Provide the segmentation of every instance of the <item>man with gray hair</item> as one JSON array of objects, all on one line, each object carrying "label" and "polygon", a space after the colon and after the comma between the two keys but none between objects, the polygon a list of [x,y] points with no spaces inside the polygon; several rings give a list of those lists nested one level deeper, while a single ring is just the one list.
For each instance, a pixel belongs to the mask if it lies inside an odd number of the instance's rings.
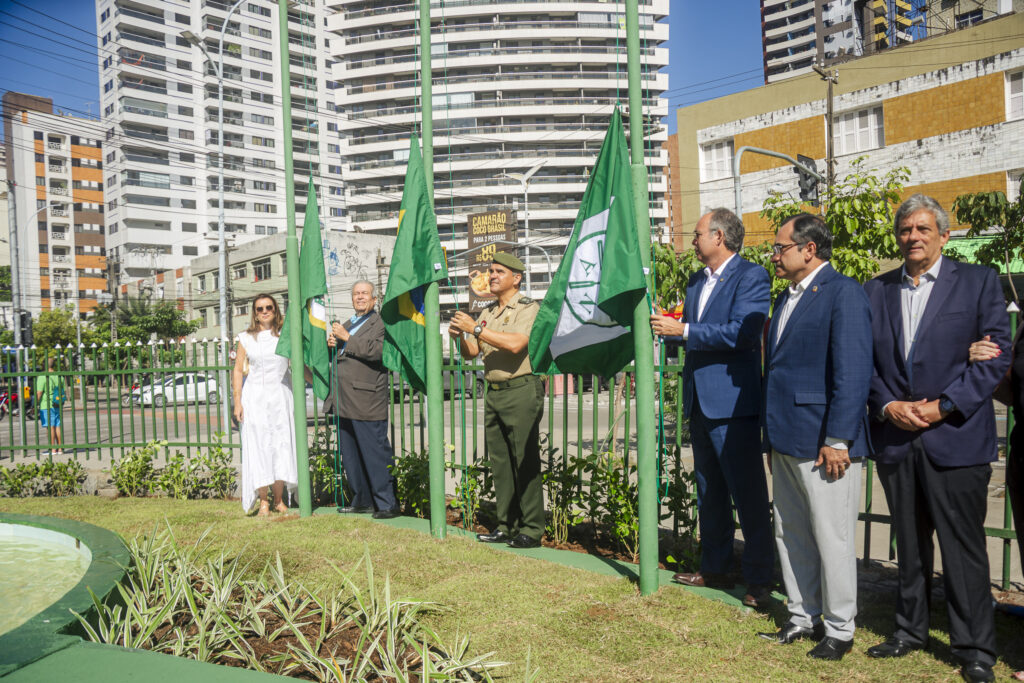
[{"label": "man with gray hair", "polygon": [[[872,310],[874,373],[868,402],[873,453],[892,516],[898,556],[898,587],[894,633],[889,639],[868,649],[868,656],[893,659],[927,647],[934,555],[933,532],[940,546],[952,654],[962,663],[961,675],[968,681],[991,681],[996,659],[994,621],[984,526],[991,462],[998,458],[992,394],[1010,363],[1010,335],[1003,294],[994,269],[943,259],[942,250],[949,238],[949,218],[933,198],[915,193],[895,213],[894,230],[905,264],[864,284]],[[969,345],[988,336],[1003,353],[983,363],[969,363]]]},{"label": "man with gray hair", "polygon": [[774,562],[766,480],[759,447],[759,421],[761,410],[761,339],[770,299],[769,277],[764,268],[736,256],[744,241],[744,225],[730,210],[719,208],[706,213],[696,224],[693,241],[695,255],[706,267],[690,277],[681,322],[665,315],[651,315],[652,330],[670,344],[683,345],[686,351],[682,385],[685,415],[689,420],[696,472],[702,556],[699,573],[676,573],[673,580],[686,586],[732,588],[731,568],[734,536],[732,508],[734,502],[745,542],[741,568],[747,590],[742,602],[750,607],[764,607],[770,598]]},{"label": "man with gray hair", "polygon": [[395,492],[395,480],[391,470],[394,460],[387,432],[388,402],[388,373],[382,362],[383,343],[385,332],[384,322],[375,309],[376,301],[373,284],[362,279],[352,286],[353,317],[343,324],[333,321],[327,344],[335,351],[331,391],[324,403],[324,413],[339,416],[338,435],[343,465],[353,497],[350,503],[338,511],[352,513],[373,513],[374,518],[385,519],[397,516],[399,512]]}]

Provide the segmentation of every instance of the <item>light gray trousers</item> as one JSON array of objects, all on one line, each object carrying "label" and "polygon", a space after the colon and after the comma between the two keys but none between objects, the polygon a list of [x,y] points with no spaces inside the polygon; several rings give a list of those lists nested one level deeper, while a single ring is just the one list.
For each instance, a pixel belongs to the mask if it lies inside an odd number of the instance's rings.
[{"label": "light gray trousers", "polygon": [[862,461],[856,458],[841,479],[829,481],[824,466],[814,468],[814,460],[793,457],[772,451],[774,521],[775,535],[788,602],[791,623],[806,628],[823,621],[826,635],[845,641],[853,638],[855,627],[857,584],[855,540],[862,471]]}]

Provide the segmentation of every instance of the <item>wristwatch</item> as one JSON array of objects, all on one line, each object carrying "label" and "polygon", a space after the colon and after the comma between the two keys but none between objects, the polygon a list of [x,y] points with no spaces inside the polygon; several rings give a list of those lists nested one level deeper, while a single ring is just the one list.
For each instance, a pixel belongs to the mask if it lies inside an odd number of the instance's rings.
[{"label": "wristwatch", "polygon": [[944,396],[940,396],[939,405],[939,409],[941,413],[945,414],[949,414],[956,411],[956,405],[948,397]]},{"label": "wristwatch", "polygon": [[478,324],[473,329],[473,333],[474,337],[479,338],[483,330],[482,326]]}]

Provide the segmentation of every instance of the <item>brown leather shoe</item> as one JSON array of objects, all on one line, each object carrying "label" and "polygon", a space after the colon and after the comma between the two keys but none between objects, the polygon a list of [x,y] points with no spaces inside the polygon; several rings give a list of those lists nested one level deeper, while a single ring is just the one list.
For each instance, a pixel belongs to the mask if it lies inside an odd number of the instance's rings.
[{"label": "brown leather shoe", "polygon": [[742,599],[742,604],[753,609],[765,609],[769,607],[773,600],[771,587],[766,585],[749,585],[746,593]]},{"label": "brown leather shoe", "polygon": [[680,572],[673,575],[672,580],[677,583],[687,586],[694,587],[701,587],[721,589],[729,589],[735,587],[735,581],[729,579],[727,575],[712,573],[703,574],[699,572],[693,573]]}]

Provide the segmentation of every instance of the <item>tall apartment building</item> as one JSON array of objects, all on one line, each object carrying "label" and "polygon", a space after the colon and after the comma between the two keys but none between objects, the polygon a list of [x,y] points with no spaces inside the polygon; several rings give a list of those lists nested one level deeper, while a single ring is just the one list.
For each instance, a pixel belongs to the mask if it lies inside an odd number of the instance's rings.
[{"label": "tall apartment building", "polygon": [[[587,180],[616,102],[628,110],[625,21],[620,6],[600,1],[562,2],[511,0],[500,3],[467,2],[431,4],[435,199],[442,245],[455,256],[466,248],[467,215],[493,209],[518,207],[520,225],[525,227],[525,199],[521,181],[513,176],[540,166],[528,183],[530,243],[548,250],[554,269],[567,241]],[[331,41],[339,109],[346,203],[352,223],[361,231],[395,234],[411,131],[419,122],[418,5],[410,0],[327,0],[336,13],[328,17],[328,27],[337,37]],[[668,134],[658,125],[668,106],[660,96],[668,88],[668,75],[658,71],[668,63],[668,50],[660,45],[668,38],[669,0],[648,0],[640,4],[640,36],[643,65],[643,115],[651,133],[644,142],[650,173],[652,233],[664,231],[667,152],[661,147]],[[518,249],[532,271],[533,296],[541,296],[548,285],[548,267],[541,251]],[[452,305],[467,283],[466,261],[457,259],[451,270],[456,288],[442,287],[442,306]]]},{"label": "tall apartment building", "polygon": [[224,71],[225,227],[235,245],[286,229],[283,126],[280,104],[282,60],[287,59],[292,107],[297,222],[302,225],[309,174],[321,191],[320,210],[326,229],[341,229],[344,210],[329,59],[330,45],[324,26],[325,11],[322,0],[296,0],[288,11],[288,55],[280,54],[277,1],[259,0],[244,1],[227,22],[223,56],[219,52],[219,36],[232,4],[214,0],[96,0],[105,174],[107,194],[106,224],[111,258],[119,265],[121,280],[154,276],[158,272],[185,266],[195,257],[217,251],[219,193],[218,176],[218,82],[215,68],[189,38],[197,39]]},{"label": "tall apartment building", "polygon": [[763,59],[766,84],[809,73],[813,64],[832,64],[912,43],[923,38],[961,29],[999,15],[1024,9],[1024,0],[761,0]]},{"label": "tall apartment building", "polygon": [[[853,70],[839,66],[840,77],[834,93],[833,140],[837,179],[849,174],[854,160],[865,157],[865,169],[879,175],[901,166],[911,173],[904,195],[919,191],[934,197],[948,209],[959,194],[1000,191],[1015,199],[1024,170],[1020,141],[1024,139],[1024,15],[1016,13],[921,41],[901,49],[864,57]],[[815,159],[818,169],[826,169],[826,88],[814,73],[684,108],[677,111],[684,226],[690,231],[701,213],[715,206],[734,207],[733,151],[747,145]],[[773,227],[759,215],[764,201],[772,189],[798,197],[797,178],[788,162],[747,152],[741,159],[742,213],[750,244],[771,239]]]},{"label": "tall apartment building", "polygon": [[95,307],[101,294],[107,290],[105,247],[103,166],[101,141],[96,137],[96,121],[53,113],[52,99],[8,91],[3,96],[4,135],[7,160],[6,178],[16,184],[14,194],[16,207],[15,228],[18,232],[18,259],[11,264],[18,269],[22,308],[37,316],[39,312],[77,304],[80,315],[85,316]]}]

